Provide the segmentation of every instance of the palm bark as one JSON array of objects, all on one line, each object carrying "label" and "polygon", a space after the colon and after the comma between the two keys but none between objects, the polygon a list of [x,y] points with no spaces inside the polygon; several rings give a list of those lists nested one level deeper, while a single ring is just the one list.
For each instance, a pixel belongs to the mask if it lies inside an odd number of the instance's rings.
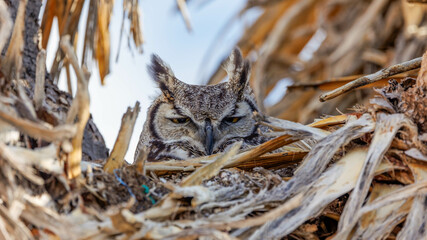
[{"label": "palm bark", "polygon": [[[42,3],[38,0],[28,0],[27,2],[25,14],[25,26],[24,39],[25,43],[23,51],[21,78],[26,80],[28,83],[27,94],[32,98],[34,92],[36,65],[36,61],[39,50],[38,46],[39,44],[38,34],[39,28],[39,14]],[[57,119],[52,112],[59,113],[66,113],[72,102],[72,96],[66,92],[60,90],[57,85],[54,84],[48,72],[45,80],[46,104],[40,109],[37,112],[38,117],[42,120],[54,125],[58,124]],[[83,140],[83,160],[93,160],[106,159],[108,156],[108,150],[106,147],[103,137],[97,128],[91,116],[85,128]],[[4,0],[9,7],[9,10],[12,18],[15,20],[19,4],[19,1],[11,0]],[[1,52],[4,56],[5,51]],[[7,49],[8,45],[3,49]]]}]

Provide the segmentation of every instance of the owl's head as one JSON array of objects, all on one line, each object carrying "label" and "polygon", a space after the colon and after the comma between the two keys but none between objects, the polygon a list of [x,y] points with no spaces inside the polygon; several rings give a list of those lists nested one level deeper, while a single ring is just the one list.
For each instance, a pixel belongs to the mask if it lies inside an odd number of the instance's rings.
[{"label": "owl's head", "polygon": [[170,67],[161,60],[157,55],[153,55],[151,64],[148,68],[153,78],[157,83],[162,93],[152,106],[147,119],[152,138],[170,144],[177,144],[189,151],[195,156],[209,155],[223,150],[233,142],[242,140],[256,134],[256,123],[252,118],[253,111],[259,111],[248,83],[250,71],[250,63],[243,58],[239,50],[235,49],[223,66],[228,74],[228,81],[214,85],[203,86],[187,84],[177,79]]}]

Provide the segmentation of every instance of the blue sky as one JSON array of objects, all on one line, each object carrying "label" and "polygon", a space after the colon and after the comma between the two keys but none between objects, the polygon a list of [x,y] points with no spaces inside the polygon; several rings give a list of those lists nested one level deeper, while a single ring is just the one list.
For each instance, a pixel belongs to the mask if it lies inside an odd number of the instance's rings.
[{"label": "blue sky", "polygon": [[[127,40],[127,32],[123,37],[119,61],[115,62],[119,38],[122,14],[122,1],[116,1],[110,26],[111,38],[111,73],[105,78],[106,86],[101,86],[96,68],[92,69],[92,75],[89,86],[91,97],[91,110],[94,120],[105,139],[107,146],[111,150],[120,127],[121,118],[128,106],[133,106],[137,100],[141,103],[141,111],[138,118],[126,158],[128,162],[133,162],[133,154],[146,117],[146,112],[152,101],[159,93],[155,85],[147,74],[146,68],[152,53],[156,53],[170,65],[179,79],[189,84],[202,84],[206,82],[209,75],[234,46],[245,29],[258,15],[259,11],[252,11],[242,17],[238,17],[231,25],[227,26],[228,30],[218,38],[225,25],[230,23],[230,19],[237,15],[245,4],[246,0],[236,0],[232,1],[222,0],[209,1],[203,0],[190,2],[189,9],[193,28],[193,32],[188,32],[181,16],[176,7],[176,1],[170,0],[146,1],[140,1],[140,8],[142,15],[142,29],[145,41],[143,48],[143,54],[129,50]],[[57,45],[57,33],[55,25],[52,37],[47,48],[47,67],[51,66]],[[65,74],[61,73],[60,88],[65,89],[66,83]],[[211,46],[215,46],[214,51],[210,51],[211,55],[204,59]],[[78,44],[77,55],[81,55],[82,44]],[[83,27],[86,21],[81,21],[80,32],[84,32]],[[83,8],[84,20],[87,13],[87,5]],[[84,34],[80,34],[81,39]]]}]

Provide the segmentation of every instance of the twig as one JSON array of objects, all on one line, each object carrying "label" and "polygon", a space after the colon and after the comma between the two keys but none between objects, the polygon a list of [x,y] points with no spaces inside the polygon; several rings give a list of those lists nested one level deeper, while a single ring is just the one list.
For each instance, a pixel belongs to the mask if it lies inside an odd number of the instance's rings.
[{"label": "twig", "polygon": [[139,150],[138,154],[133,164],[135,165],[138,172],[145,176],[146,174],[146,167],[145,167],[148,157],[148,152],[146,147],[145,146],[140,149]]},{"label": "twig", "polygon": [[132,110],[129,106],[126,112],[123,116],[121,121],[121,125],[115,144],[111,153],[104,167],[104,171],[109,172],[107,173],[112,173],[114,169],[120,168],[123,164],[125,155],[129,147],[129,143],[133,132],[134,126],[140,110],[140,103],[137,101],[133,109]]},{"label": "twig", "polygon": [[177,4],[180,11],[185,22],[187,29],[187,30],[191,32],[192,30],[191,22],[189,13],[185,0],[177,0]]},{"label": "twig", "polygon": [[239,238],[234,237],[230,235],[226,232],[219,231],[211,228],[198,228],[194,229],[190,228],[188,229],[184,229],[181,231],[175,234],[169,235],[166,237],[161,239],[167,240],[184,239],[213,239],[232,240],[238,240]]},{"label": "twig", "polygon": [[68,92],[72,97],[73,95],[72,86],[71,82],[70,65],[68,61],[64,61],[65,68],[66,72],[67,84],[67,88]]},{"label": "twig", "polygon": [[115,58],[116,63],[118,62],[121,49],[121,45],[124,31],[124,27],[126,15],[126,10],[127,6],[123,6],[123,10],[122,19],[120,30],[119,38],[117,50],[116,59]]},{"label": "twig", "polygon": [[275,169],[279,167],[281,168],[292,165],[293,164],[298,163],[306,156],[308,152],[300,151],[302,152],[285,152],[268,154],[260,156],[255,159],[254,160],[243,163],[238,166],[240,168],[247,169],[251,169],[255,167],[271,168],[275,168]]},{"label": "twig", "polygon": [[[24,45],[24,41],[23,36],[25,25],[25,20],[24,22],[25,14],[26,0],[20,0],[19,6],[10,42],[9,46],[7,50],[6,55],[2,63],[1,69],[7,78],[12,79],[12,78],[19,79],[19,76],[22,64],[22,52]],[[13,75],[13,71],[16,73]]]},{"label": "twig", "polygon": [[1,52],[9,37],[9,35],[12,29],[13,23],[6,5],[4,1],[0,1],[0,21],[1,25],[0,32],[0,52]]},{"label": "twig", "polygon": [[242,228],[248,227],[259,226],[265,224],[265,223],[284,215],[294,209],[300,205],[303,199],[304,195],[303,194],[299,194],[287,201],[280,206],[260,216],[255,217],[237,221],[225,223],[212,223],[207,226],[219,229]]},{"label": "twig", "polygon": [[37,115],[31,100],[30,99],[25,92],[25,90],[22,83],[19,81],[17,82],[17,86],[18,94],[20,99],[16,102],[20,104],[19,105],[15,105],[19,111],[19,112],[21,115],[24,111],[25,113],[24,118],[27,118],[34,121],[38,121],[37,119]]},{"label": "twig", "polygon": [[[354,75],[352,76],[346,76],[337,78],[333,78],[317,82],[311,83],[296,83],[287,87],[288,91],[299,89],[317,89],[325,91],[331,91],[346,84],[359,78],[364,75]],[[396,74],[373,83],[368,84],[362,87],[363,88],[381,87],[386,85],[390,79],[394,79],[399,80],[403,79],[407,77],[416,77],[417,72],[416,68],[414,71]]]},{"label": "twig", "polygon": [[289,135],[284,135],[268,141],[246,152],[242,153],[238,155],[227,163],[226,167],[234,167],[254,159],[264,154],[294,142],[297,141],[293,136]]},{"label": "twig", "polygon": [[12,125],[22,132],[34,138],[39,138],[49,142],[60,141],[70,138],[74,136],[76,132],[76,127],[68,125],[63,125],[50,129],[38,123],[33,122],[28,120],[26,120],[13,116],[2,111],[0,111],[0,119]]},{"label": "twig", "polygon": [[[244,168],[262,167],[266,168],[273,167],[284,166],[300,162],[307,153],[308,152],[302,151],[292,152],[284,151],[286,152],[275,153],[262,155],[249,160],[238,165],[233,165],[229,164],[223,168],[235,167]],[[197,168],[204,166],[208,158],[196,158],[191,160],[181,161],[173,161],[175,160],[156,162],[149,162],[145,163],[145,170],[149,171],[153,171],[160,175],[176,171],[193,171]],[[218,157],[216,154],[214,159]],[[212,157],[212,155],[206,157]]]},{"label": "twig", "polygon": [[34,95],[33,102],[34,100],[35,109],[38,110],[42,107],[44,99],[45,99],[45,79],[46,59],[46,52],[43,48],[42,50],[40,50],[37,56],[36,75],[36,79],[35,86]]},{"label": "twig", "polygon": [[368,212],[373,211],[380,208],[384,206],[386,206],[394,202],[404,200],[417,195],[420,194],[427,194],[427,181],[423,180],[425,181],[418,182],[405,186],[385,195],[379,197],[374,200],[368,204],[367,204],[361,208],[358,214],[360,216]]},{"label": "twig", "polygon": [[343,124],[347,121],[348,117],[349,116],[345,114],[343,115],[339,115],[330,117],[308,124],[308,126],[313,127],[320,128],[330,126],[334,126],[339,124]]},{"label": "twig", "polygon": [[26,178],[32,182],[38,185],[43,185],[44,181],[41,177],[37,176],[28,162],[25,162],[26,159],[18,159],[18,157],[13,154],[13,152],[9,150],[8,146],[1,142],[0,143],[0,157],[5,160],[18,171]]},{"label": "twig", "polygon": [[380,80],[397,74],[409,71],[415,69],[420,68],[422,59],[422,56],[402,63],[396,64],[372,74],[364,76],[353,81],[345,85],[330,92],[324,94],[320,96],[320,101],[324,102],[324,101],[332,99],[342,94],[350,91],[357,88]]},{"label": "twig", "polygon": [[181,182],[180,186],[184,187],[185,186],[193,186],[201,184],[204,179],[208,179],[216,175],[220,170],[220,169],[224,167],[226,162],[237,153],[241,146],[241,142],[237,142],[239,143],[234,144],[232,148],[227,152],[223,154],[223,155],[213,162],[205,165],[186,178]]},{"label": "twig", "polygon": [[71,179],[80,176],[81,172],[81,168],[80,164],[82,156],[82,141],[85,127],[90,115],[89,108],[90,98],[88,88],[88,81],[83,71],[79,66],[77,58],[73,48],[70,42],[70,37],[71,36],[67,35],[61,38],[60,45],[61,49],[63,50],[73,67],[75,71],[77,78],[77,88],[76,95],[71,107],[67,116],[67,124],[75,121],[76,116],[78,120],[77,125],[77,132],[71,141],[73,148],[72,152],[68,154],[67,171],[67,176]]},{"label": "twig", "polygon": [[[202,181],[211,177],[217,174],[221,168],[223,168],[225,164],[230,158],[236,154],[241,146],[241,142],[238,142],[228,151],[220,156],[214,161],[199,168],[194,172],[190,175],[184,178],[180,183],[180,187],[187,187],[196,186],[202,183]],[[178,194],[179,197],[180,193],[176,193],[176,188],[171,193],[165,196],[156,207],[149,209],[143,213],[145,218],[156,218],[169,216],[178,212],[179,204],[176,200]],[[192,201],[193,208],[195,207],[194,202]]]},{"label": "twig", "polygon": [[421,3],[419,4],[424,3],[422,4],[427,3],[427,0],[407,0],[408,3]]}]

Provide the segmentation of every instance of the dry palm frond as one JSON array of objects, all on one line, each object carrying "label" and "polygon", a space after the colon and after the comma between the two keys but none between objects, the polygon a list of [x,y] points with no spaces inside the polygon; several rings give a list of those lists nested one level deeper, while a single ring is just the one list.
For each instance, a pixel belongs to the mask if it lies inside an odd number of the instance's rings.
[{"label": "dry palm frond", "polygon": [[[4,164],[0,176],[0,184],[5,184],[0,193],[4,202],[27,206],[20,212],[16,212],[14,207],[4,207],[0,223],[4,226],[17,226],[6,231],[3,235],[18,235],[24,238],[28,235],[64,237],[65,229],[71,230],[73,238],[114,238],[127,236],[132,238],[171,239],[189,234],[193,236],[208,236],[214,238],[275,239],[291,236],[301,237],[305,236],[318,237],[325,234],[336,239],[349,238],[424,237],[425,233],[417,231],[425,222],[423,202],[427,193],[425,159],[426,149],[421,115],[425,109],[413,107],[421,100],[410,93],[426,94],[424,86],[427,56],[426,52],[418,79],[405,79],[378,90],[379,94],[369,105],[352,114],[333,116],[305,125],[271,117],[254,116],[258,123],[269,126],[277,137],[252,149],[239,153],[239,142],[225,153],[182,161],[144,163],[147,175],[140,174],[134,165],[116,170],[111,173],[104,172],[98,164],[86,164],[78,183],[83,194],[77,196],[81,204],[60,215],[56,212],[73,202],[72,182],[62,177],[64,169],[60,156],[67,152],[67,141],[54,143],[37,151],[0,144],[2,152],[0,159]],[[34,169],[52,174],[55,187],[45,193],[46,202],[37,202],[21,188],[27,187],[15,183],[9,176],[19,175],[30,184],[40,185],[45,182]],[[295,147],[284,150],[283,145],[312,139],[309,150]],[[71,108],[68,119],[73,119],[79,113]],[[67,54],[72,47],[63,40],[62,45]],[[51,205],[54,196],[60,196],[56,207]],[[30,231],[26,224],[30,224],[38,232]],[[392,144],[397,141],[405,142],[404,146]],[[34,211],[43,211],[42,215],[36,216]],[[16,122],[10,121],[11,126],[19,127]],[[411,109],[411,114],[406,114],[407,109]],[[184,171],[194,171],[190,175]]]},{"label": "dry palm frond", "polygon": [[[80,64],[91,70],[93,60],[96,60],[98,67],[102,83],[104,83],[105,76],[109,74],[110,68],[110,36],[109,27],[114,1],[108,0],[101,1],[89,0],[88,15],[86,20],[85,33],[83,48],[83,56]],[[69,0],[65,1],[59,0],[47,0],[45,10],[43,14],[41,26],[42,32],[42,48],[46,49],[50,36],[52,25],[55,18],[58,20],[58,25],[60,37],[70,35],[71,39],[71,43],[75,48],[77,45],[78,26],[80,21],[85,21],[82,19],[82,11],[85,0]],[[140,21],[140,15],[138,1],[132,0],[124,1],[123,11],[129,15],[130,25],[130,31],[136,47],[140,49],[143,43]],[[56,84],[63,66],[68,66],[68,62],[64,62],[64,55],[60,48],[58,48],[54,62],[51,68],[51,73]]]},{"label": "dry palm frond", "polygon": [[[264,80],[254,84],[263,86],[265,96],[280,78],[288,75],[300,86],[320,86],[306,92],[297,87],[286,95],[280,103],[266,109],[277,112],[275,116],[253,115],[258,124],[266,126],[272,131],[264,133],[272,139],[251,149],[240,151],[240,142],[229,148],[226,152],[182,161],[146,162],[146,154],[141,150],[135,166],[112,166],[100,162],[81,162],[82,139],[89,112],[88,73],[79,65],[73,49],[73,38],[63,34],[60,46],[64,53],[66,64],[72,64],[78,78],[76,98],[66,114],[55,113],[43,84],[44,52],[38,57],[34,101],[27,93],[22,80],[8,82],[12,88],[0,88],[0,207],[0,238],[11,239],[112,239],[171,239],[194,238],[231,239],[280,239],[284,238],[307,239],[426,239],[427,149],[427,51],[416,66],[420,71],[412,71],[409,77],[398,74],[399,81],[393,79],[389,70],[377,71],[387,65],[402,66],[401,62],[418,57],[417,53],[426,45],[422,35],[410,31],[416,27],[423,27],[423,8],[415,10],[404,1],[346,1],[323,0],[309,6],[310,1],[250,1],[247,6],[261,6],[266,12],[247,30],[240,43],[244,53],[259,49],[261,64],[254,68]],[[307,125],[276,118],[302,111],[307,122],[310,114],[325,106],[336,107],[337,99],[322,103],[317,102],[322,79],[347,80],[342,75],[352,75],[350,86],[357,86],[361,79],[379,80],[384,77],[392,78],[386,86],[375,90],[377,95],[368,99],[350,97],[354,92],[339,97],[342,105],[358,102],[365,104],[348,113],[322,118]],[[122,160],[127,148],[138,108],[138,103],[133,111],[123,117],[123,125],[111,157]],[[60,26],[67,31],[77,23],[73,19],[81,1],[47,1],[57,7],[54,11],[70,11],[59,17]],[[327,35],[309,60],[298,55],[319,31]],[[99,5],[89,21],[101,21],[101,29],[108,25],[110,7]],[[54,118],[55,125],[39,118],[41,109]],[[99,49],[109,47],[105,31]],[[94,31],[87,43],[95,51],[95,42],[90,43],[98,33]],[[400,6],[404,9],[403,23],[399,22]],[[382,52],[392,45],[395,52]],[[389,40],[398,34],[398,43]],[[2,21],[0,32],[0,44],[4,26]],[[0,74],[0,84],[7,77]],[[50,18],[46,17],[45,26],[49,26]],[[100,2],[91,0],[92,7]],[[289,15],[302,20],[290,19]],[[109,59],[101,54],[103,61]]]},{"label": "dry palm frond", "polygon": [[[261,104],[283,78],[291,79],[295,87],[291,86],[286,94],[282,94],[281,100],[271,106],[265,106],[266,113],[271,116],[299,122],[308,123],[321,114],[333,115],[338,107],[342,112],[358,103],[363,103],[372,96],[372,85],[324,104],[318,103],[318,96],[339,86],[339,82],[326,83],[323,79],[342,79],[346,76],[363,76],[389,66],[420,57],[425,48],[427,36],[423,33],[427,23],[423,17],[426,12],[425,6],[412,6],[405,1],[393,1],[379,0],[366,2],[362,1],[347,1],[321,0],[309,5],[304,5],[310,1],[269,1],[268,5],[262,1],[248,2],[242,13],[248,11],[254,6],[262,9],[263,13],[245,32],[236,45],[242,49],[242,53],[254,61],[252,73],[251,84],[257,93],[257,100]],[[219,66],[217,70],[209,79],[210,84],[218,83],[226,76]],[[385,86],[383,81],[379,86]],[[281,89],[284,93],[287,89]]]},{"label": "dry palm frond", "polygon": [[142,45],[144,42],[144,40],[141,29],[142,29],[141,24],[141,14],[139,10],[138,0],[126,0],[124,1],[123,2],[123,15],[120,33],[119,41],[119,45],[116,57],[116,61],[118,61],[120,52],[121,43],[124,31],[124,27],[126,16],[130,19],[130,31],[133,38],[133,40],[137,49],[142,53]]}]

